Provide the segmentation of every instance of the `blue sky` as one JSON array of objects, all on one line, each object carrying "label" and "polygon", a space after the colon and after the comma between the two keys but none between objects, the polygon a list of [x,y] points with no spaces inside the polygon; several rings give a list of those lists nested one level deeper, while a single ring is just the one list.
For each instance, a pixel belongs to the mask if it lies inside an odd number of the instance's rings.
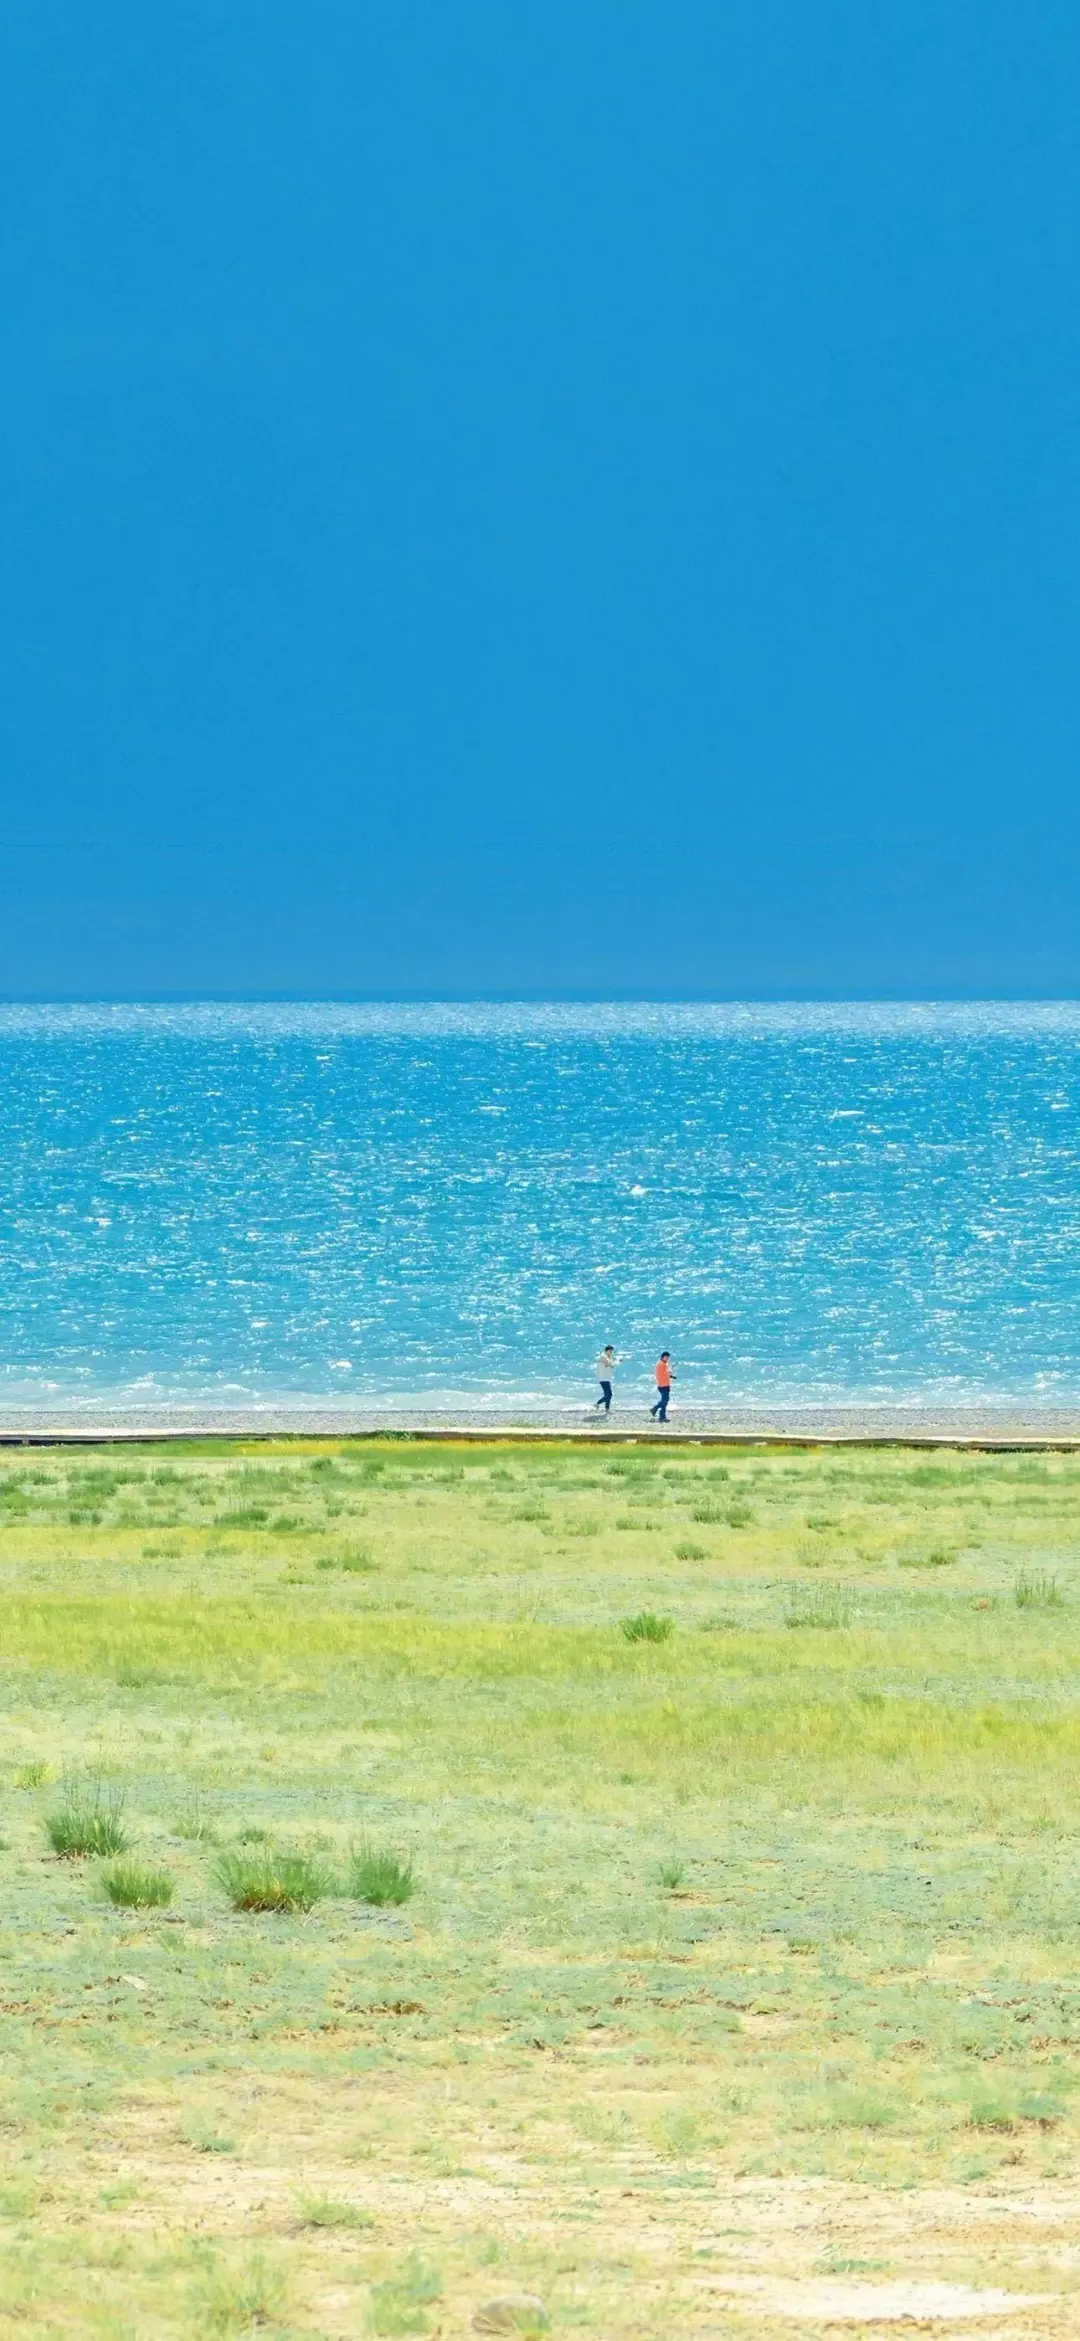
[{"label": "blue sky", "polygon": [[864,0],[578,0],[544,5],[186,0],[170,9],[34,0],[0,27],[0,100],[8,219],[0,291],[0,471],[4,506],[0,990],[3,996],[1077,994],[1080,699],[1080,381],[1076,251],[1080,204],[1080,17],[1061,0],[871,9]]}]

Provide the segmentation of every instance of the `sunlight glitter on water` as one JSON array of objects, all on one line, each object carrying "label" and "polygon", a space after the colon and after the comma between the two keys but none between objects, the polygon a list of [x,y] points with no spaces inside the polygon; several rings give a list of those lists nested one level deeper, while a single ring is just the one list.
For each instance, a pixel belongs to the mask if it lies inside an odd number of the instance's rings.
[{"label": "sunlight glitter on water", "polygon": [[0,1009],[2,1401],[32,1403],[107,1390],[132,1400],[240,1402],[281,1397],[522,1403],[587,1395],[594,1357],[608,1338],[626,1355],[619,1386],[643,1392],[658,1347],[675,1351],[684,1399],[763,1401],[1080,1399],[1080,1167],[1076,1007],[308,1006]]}]

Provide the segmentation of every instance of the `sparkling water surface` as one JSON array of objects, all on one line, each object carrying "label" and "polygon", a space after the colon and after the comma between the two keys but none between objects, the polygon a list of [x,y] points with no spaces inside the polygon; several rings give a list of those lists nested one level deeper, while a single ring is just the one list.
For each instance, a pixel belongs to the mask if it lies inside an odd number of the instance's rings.
[{"label": "sparkling water surface", "polygon": [[587,1400],[595,1354],[609,1338],[627,1355],[622,1390],[646,1389],[659,1347],[675,1352],[682,1396],[699,1402],[1080,1401],[1080,1006],[1032,1007],[336,1006],[0,1009],[0,1403],[163,1402]]}]

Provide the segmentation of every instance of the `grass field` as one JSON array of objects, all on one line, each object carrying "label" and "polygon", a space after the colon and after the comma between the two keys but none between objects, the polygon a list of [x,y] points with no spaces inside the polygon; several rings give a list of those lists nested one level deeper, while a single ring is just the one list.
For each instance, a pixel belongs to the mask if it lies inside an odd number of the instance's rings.
[{"label": "grass field", "polygon": [[940,2334],[1065,2335],[1080,2331],[1080,1866],[1080,1457],[426,1446],[408,1441],[0,1453],[3,1900],[0,2329],[31,2335],[464,2334],[486,2302],[523,2293],[542,2299],[553,2330],[609,2335],[888,2333],[905,2314]]}]

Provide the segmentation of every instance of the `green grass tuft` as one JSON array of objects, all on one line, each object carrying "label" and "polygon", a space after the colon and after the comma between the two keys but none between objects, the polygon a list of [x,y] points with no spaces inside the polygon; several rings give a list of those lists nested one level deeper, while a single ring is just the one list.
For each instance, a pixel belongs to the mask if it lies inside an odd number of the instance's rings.
[{"label": "green grass tuft", "polygon": [[217,2131],[204,2122],[196,2121],[191,2124],[186,2133],[188,2143],[198,2152],[202,2154],[229,2156],[236,2152],[236,2141],[223,2133]]},{"label": "green grass tuft", "polygon": [[254,2255],[246,2267],[236,2272],[211,2270],[196,2288],[192,2300],[198,2331],[219,2341],[232,2341],[232,2337],[246,2336],[259,2328],[278,2324],[286,2304],[286,2287],[281,2273],[269,2266],[260,2253]]},{"label": "green grass tuft", "polygon": [[795,1583],[790,1587],[785,1622],[788,1628],[831,1630],[842,1629],[852,1624],[853,1600],[850,1591],[841,1585],[824,1583],[807,1587]]},{"label": "green grass tuft", "polygon": [[102,1873],[101,1882],[104,1893],[113,1905],[120,1908],[144,1908],[165,1907],[171,1903],[173,1896],[173,1884],[167,1874],[129,1860],[117,1863],[113,1868]]},{"label": "green grass tuft", "polygon": [[307,1912],[334,1890],[334,1879],[325,1864],[308,1854],[275,1854],[270,1851],[260,1854],[225,1853],[217,1863],[215,1876],[237,1911],[286,1913]]},{"label": "green grass tuft", "polygon": [[1065,2116],[1066,2109],[1063,2103],[1049,2094],[1028,2092],[1014,2095],[1005,2090],[998,2090],[976,2100],[970,2107],[968,2119],[971,2126],[984,2131],[1013,2133],[1027,2126],[1049,2130],[1058,2125]]},{"label": "green grass tuft", "polygon": [[350,1890],[354,1898],[376,1907],[400,1905],[410,1900],[416,1889],[412,1857],[403,1862],[394,1852],[364,1844],[353,1851],[350,1870]]},{"label": "green grass tuft", "polygon": [[173,1824],[173,1833],[184,1842],[212,1844],[217,1842],[216,1827],[205,1810],[197,1793],[193,1793]]},{"label": "green grass tuft", "polygon": [[325,2195],[306,2195],[299,2197],[297,2206],[298,2218],[304,2226],[320,2229],[335,2230],[370,2228],[374,2223],[373,2215],[366,2210],[347,2202]]},{"label": "green grass tuft", "polygon": [[441,2297],[442,2282],[435,2270],[426,2265],[415,2252],[406,2261],[399,2277],[372,2285],[369,2296],[366,2321],[368,2332],[381,2336],[405,2336],[429,2331],[428,2308]]},{"label": "green grass tuft", "polygon": [[61,1803],[45,1817],[44,1826],[52,1850],[62,1859],[115,1855],[124,1851],[129,1843],[123,1823],[124,1792],[116,1788],[108,1790],[98,1781],[82,1782],[72,1779],[65,1788]]},{"label": "green grass tuft", "polygon": [[1062,1609],[1065,1605],[1063,1593],[1056,1577],[1044,1571],[1038,1570],[1027,1571],[1022,1569],[1018,1573],[1014,1582],[1013,1595],[1016,1606],[1020,1608]]},{"label": "green grass tuft", "polygon": [[672,1618],[649,1611],[641,1611],[621,1619],[621,1633],[628,1642],[640,1642],[663,1643],[670,1639],[674,1631],[674,1622]]}]

